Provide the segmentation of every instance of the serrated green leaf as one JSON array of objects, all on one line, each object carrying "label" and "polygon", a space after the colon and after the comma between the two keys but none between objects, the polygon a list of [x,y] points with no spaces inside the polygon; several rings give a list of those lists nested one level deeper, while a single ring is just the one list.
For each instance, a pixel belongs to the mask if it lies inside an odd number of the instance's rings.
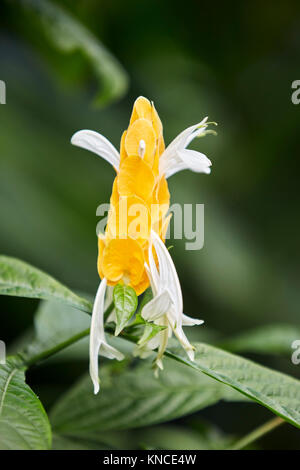
[{"label": "serrated green leaf", "polygon": [[234,401],[240,400],[242,396],[219,383],[192,369],[165,357],[164,364],[164,370],[160,373],[159,378],[155,378],[151,366],[151,361],[145,360],[139,362],[137,367],[118,374],[110,364],[101,368],[102,386],[101,393],[96,396],[91,393],[90,378],[86,376],[57,402],[51,413],[51,421],[56,433],[88,438],[97,436],[101,431],[129,429],[168,421],[199,410],[215,403],[222,398]]},{"label": "serrated green leaf", "polygon": [[116,319],[116,326],[115,335],[117,336],[124,328],[132,317],[136,310],[138,302],[137,296],[133,288],[121,284],[117,284],[114,288],[113,294],[113,298],[115,307]]},{"label": "serrated green leaf", "polygon": [[40,401],[31,389],[25,382],[24,368],[18,359],[12,357],[7,359],[6,365],[0,365],[0,450],[25,450],[29,449],[40,450],[49,449],[51,446],[51,430],[47,415]]},{"label": "serrated green leaf", "polygon": [[295,426],[300,428],[300,381],[282,373],[272,370],[236,355],[227,352],[217,348],[204,344],[196,343],[194,345],[196,349],[195,361],[191,362],[184,357],[179,349],[174,349],[167,353],[169,357],[175,358],[195,369],[204,373],[222,383],[228,385],[254,401],[264,406],[270,410]]},{"label": "serrated green leaf", "polygon": [[92,308],[92,304],[85,299],[81,298],[66,287],[47,274],[32,266],[24,262],[17,259],[5,256],[0,256],[0,295],[4,295],[44,299],[56,299],[85,312],[91,313]]},{"label": "serrated green leaf", "polygon": [[106,104],[122,96],[126,92],[128,85],[128,79],[127,74],[116,58],[111,54],[94,34],[93,34],[74,17],[71,12],[48,0],[22,0],[22,4],[26,9],[26,13],[34,14],[36,19],[41,25],[45,34],[46,38],[52,44],[60,51],[66,53],[71,53],[79,50],[91,65],[102,86],[97,98],[97,102],[102,105]]},{"label": "serrated green leaf", "polygon": [[266,325],[237,335],[232,338],[221,342],[219,345],[223,348],[233,352],[248,352],[268,354],[291,354],[293,350],[291,346],[294,340],[300,339],[300,328],[294,325],[282,324],[275,325]]}]

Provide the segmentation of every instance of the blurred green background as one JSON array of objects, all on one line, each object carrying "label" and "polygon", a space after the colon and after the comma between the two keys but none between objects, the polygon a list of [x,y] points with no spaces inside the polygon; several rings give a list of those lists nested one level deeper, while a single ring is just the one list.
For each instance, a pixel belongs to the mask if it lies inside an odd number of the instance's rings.
[{"label": "blurred green background", "polygon": [[[154,101],[163,123],[166,143],[185,128],[207,116],[218,123],[218,137],[209,136],[193,144],[195,148],[207,154],[213,163],[211,176],[185,172],[175,175],[169,181],[172,203],[205,203],[205,247],[199,251],[184,251],[184,240],[171,240],[173,257],[182,283],[185,313],[205,319],[206,330],[216,330],[221,338],[262,325],[281,323],[299,325],[300,282],[299,269],[299,119],[300,107],[291,103],[291,83],[299,78],[300,14],[298,1],[270,1],[216,2],[165,0],[59,1],[70,12],[116,59],[121,78],[120,90],[112,97],[94,56],[77,51],[62,53],[68,40],[68,27],[62,23],[60,41],[48,34],[50,26],[35,6],[44,2],[24,1],[3,1],[0,7],[0,77],[7,85],[7,105],[0,105],[0,241],[1,253],[20,258],[46,271],[70,287],[93,295],[98,284],[97,270],[96,207],[109,200],[114,172],[108,164],[94,155],[70,145],[70,138],[76,130],[87,128],[101,132],[118,147],[122,132],[127,127],[134,99],[141,94]],[[192,418],[213,421],[222,431],[234,434],[247,432],[271,415],[255,404],[222,404],[210,408]],[[46,406],[87,367],[85,362],[60,368],[48,366],[31,372],[28,379]],[[1,297],[0,301],[1,315],[0,338],[9,344],[31,325],[37,301]],[[265,448],[297,448],[298,433],[286,425],[262,441]],[[256,356],[255,360],[300,378],[300,366],[292,365],[289,357]],[[201,338],[201,332],[193,331],[193,338]],[[180,421],[186,426],[191,418]]]}]

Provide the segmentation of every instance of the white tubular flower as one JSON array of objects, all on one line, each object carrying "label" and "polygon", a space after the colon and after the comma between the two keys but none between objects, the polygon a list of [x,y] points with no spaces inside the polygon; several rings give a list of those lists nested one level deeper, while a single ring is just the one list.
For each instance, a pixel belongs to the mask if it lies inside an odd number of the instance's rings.
[{"label": "white tubular flower", "polygon": [[151,239],[158,258],[159,266],[159,273],[153,257],[152,248],[152,243],[149,247],[149,268],[147,265],[147,270],[151,285],[154,297],[150,302],[145,305],[142,311],[142,315],[144,319],[166,327],[166,329],[162,331],[156,336],[156,340],[147,345],[149,350],[158,347],[158,354],[156,360],[156,365],[162,370],[162,357],[167,345],[168,339],[172,330],[178,339],[192,361],[194,360],[194,353],[193,346],[190,344],[183,331],[182,326],[185,325],[189,326],[202,324],[203,320],[193,319],[183,314],[183,305],[181,288],[176,270],[173,262],[168,250],[157,234],[152,229],[151,234]]},{"label": "white tubular flower", "polygon": [[94,387],[94,393],[97,394],[100,388],[99,384],[98,367],[98,354],[100,354],[107,358],[121,360],[124,358],[123,354],[108,344],[105,337],[104,326],[104,301],[107,282],[105,277],[100,283],[96,296],[93,308],[90,335],[90,374]]},{"label": "white tubular flower", "polygon": [[119,153],[110,141],[100,134],[94,131],[90,130],[80,130],[73,135],[71,139],[71,143],[76,146],[83,148],[92,152],[98,155],[104,159],[108,162],[118,171],[120,163],[120,155]]},{"label": "white tubular flower", "polygon": [[186,169],[189,169],[195,172],[209,174],[210,172],[211,161],[203,154],[197,151],[186,149],[193,139],[200,136],[205,133],[208,125],[206,117],[199,123],[188,128],[179,134],[168,146],[161,156],[160,161],[160,174],[164,174],[166,178],[168,178],[179,171]]}]

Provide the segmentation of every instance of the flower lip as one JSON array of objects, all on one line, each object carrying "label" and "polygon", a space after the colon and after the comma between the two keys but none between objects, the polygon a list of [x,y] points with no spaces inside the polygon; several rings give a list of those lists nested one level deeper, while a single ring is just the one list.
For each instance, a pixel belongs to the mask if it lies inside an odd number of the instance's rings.
[{"label": "flower lip", "polygon": [[118,170],[120,163],[120,154],[109,140],[102,135],[94,131],[90,130],[80,130],[73,135],[70,142],[74,145],[90,151],[98,155],[107,161]]},{"label": "flower lip", "polygon": [[90,339],[90,374],[94,387],[94,392],[96,395],[99,391],[100,387],[98,372],[98,356],[99,352],[104,356],[110,359],[122,360],[125,356],[123,354],[108,344],[105,336],[103,316],[104,316],[104,301],[107,284],[107,280],[104,278],[100,283],[95,299],[93,308],[91,324]]},{"label": "flower lip", "polygon": [[203,154],[194,150],[189,150],[185,148],[197,137],[199,137],[206,132],[206,129],[209,123],[207,121],[207,116],[201,122],[186,129],[177,136],[169,145],[162,154],[160,160],[160,173],[165,175],[166,179],[179,171],[187,169],[197,172],[209,174],[211,170],[210,171],[211,161]]}]

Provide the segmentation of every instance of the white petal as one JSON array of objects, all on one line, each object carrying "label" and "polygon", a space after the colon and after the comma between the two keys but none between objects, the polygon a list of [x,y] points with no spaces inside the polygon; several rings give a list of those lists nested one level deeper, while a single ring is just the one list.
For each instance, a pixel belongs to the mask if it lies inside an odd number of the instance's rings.
[{"label": "white petal", "polygon": [[123,353],[122,353],[110,345],[106,342],[102,342],[100,346],[99,354],[109,359],[116,359],[119,361],[123,360],[125,358],[124,357]]},{"label": "white petal", "polygon": [[88,150],[98,155],[106,160],[118,170],[120,162],[120,157],[119,153],[113,145],[105,137],[98,133],[94,131],[88,130],[82,130],[77,132],[72,136],[71,141],[72,144],[77,146]]},{"label": "white petal", "polygon": [[158,294],[157,293],[158,284],[154,283],[154,280],[150,269],[147,263],[145,262],[144,266],[148,276],[150,283],[153,294],[154,295]]},{"label": "white petal", "polygon": [[193,361],[194,363],[195,355],[194,350],[192,349],[185,349],[188,356],[192,363]]},{"label": "white petal", "polygon": [[144,319],[148,321],[155,321],[163,315],[167,313],[170,308],[171,308],[172,302],[170,294],[168,290],[165,290],[155,297],[143,307],[142,314],[141,314]]},{"label": "white petal", "polygon": [[160,283],[162,289],[167,289],[170,291],[174,306],[176,315],[176,319],[179,324],[183,323],[182,322],[182,315],[183,307],[182,294],[180,285],[177,273],[172,259],[170,255],[168,250],[157,234],[152,230],[151,235],[159,263],[159,267]]},{"label": "white petal", "polygon": [[169,153],[175,148],[184,148],[187,144],[190,135],[192,135],[195,131],[199,129],[203,129],[208,126],[205,125],[205,124],[208,118],[206,116],[202,121],[196,124],[189,127],[180,133],[168,146],[164,152],[162,156]]},{"label": "white petal", "polygon": [[99,390],[98,361],[99,350],[102,355],[111,359],[115,358],[119,360],[123,359],[123,354],[118,351],[114,348],[107,344],[104,329],[104,301],[107,282],[105,277],[100,283],[95,299],[93,308],[90,333],[90,374],[94,387],[94,393],[97,394]]},{"label": "white petal", "polygon": [[104,310],[104,301],[106,286],[107,282],[105,277],[100,283],[95,299],[93,308],[91,324],[90,335],[90,374],[92,381],[94,385],[94,393],[97,394],[99,390],[98,363],[98,354],[101,343],[105,337],[104,332],[103,318]]},{"label": "white petal", "polygon": [[185,149],[181,150],[177,151],[178,158],[193,170],[195,166],[195,170],[196,172],[199,166],[205,167],[203,166],[211,166],[212,164],[210,160],[202,153],[195,150]]},{"label": "white petal", "polygon": [[[158,292],[160,288],[160,284],[159,279],[160,281],[160,275],[157,269],[155,261],[153,255],[153,245],[151,240],[150,240],[148,252],[149,262],[150,271],[151,275],[150,278],[150,282],[152,281],[153,286],[152,287],[153,293],[155,296]],[[153,289],[154,286],[154,291]]]},{"label": "white petal", "polygon": [[209,124],[204,124],[202,120],[201,127],[197,126],[199,127],[194,131],[189,136],[186,140],[185,148],[186,147],[193,141],[196,137],[198,137],[205,132],[208,125]]},{"label": "white petal", "polygon": [[191,126],[180,133],[167,147],[163,153],[160,158],[160,173],[165,173],[169,168],[170,161],[175,153],[177,149],[184,149],[193,139],[195,133],[195,137],[198,133],[202,133],[206,129],[207,125],[206,126],[207,116],[199,123]]},{"label": "white petal", "polygon": [[191,361],[194,361],[194,348],[189,341],[184,333],[182,328],[175,326],[177,327],[173,328],[174,333],[177,338],[182,346],[185,350],[188,356]]},{"label": "white petal", "polygon": [[188,316],[184,314],[182,314],[182,324],[183,326],[187,326],[200,325],[204,323],[204,321],[202,320],[193,318]]},{"label": "white petal", "polygon": [[189,169],[193,171],[209,174],[211,163],[207,157],[199,152],[192,150],[186,150],[186,147],[191,143],[194,138],[198,137],[206,131],[207,125],[207,117],[200,122],[200,123],[190,127],[185,130],[175,138],[162,154],[160,158],[160,166],[159,168],[160,174],[164,174],[167,178],[180,171],[185,169]]},{"label": "white petal", "polygon": [[173,159],[172,163],[168,168],[165,173],[165,177],[168,178],[173,175],[180,171],[187,169],[195,172],[200,173],[210,174],[211,172],[210,165],[211,167],[211,162],[205,155],[193,150],[186,150],[188,149],[177,151],[178,160]]},{"label": "white petal", "polygon": [[[158,333],[157,337],[159,338],[159,342],[158,353],[155,361],[157,366],[161,369],[163,368],[162,359],[164,353],[167,346],[169,335],[169,329],[167,328]],[[168,325],[169,325],[167,316],[165,316],[164,318],[163,316],[163,321],[161,322],[160,323],[168,327]]]}]

